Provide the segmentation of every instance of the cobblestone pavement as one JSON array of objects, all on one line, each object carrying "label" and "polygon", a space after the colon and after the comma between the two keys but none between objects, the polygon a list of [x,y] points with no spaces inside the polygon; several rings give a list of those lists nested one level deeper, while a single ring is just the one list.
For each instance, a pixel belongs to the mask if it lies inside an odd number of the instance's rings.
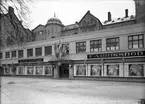
[{"label": "cobblestone pavement", "polygon": [[61,80],[41,78],[30,78],[10,77],[1,77],[1,104],[138,104],[137,101],[142,98],[145,98],[145,83],[119,82],[96,81],[76,80]]}]

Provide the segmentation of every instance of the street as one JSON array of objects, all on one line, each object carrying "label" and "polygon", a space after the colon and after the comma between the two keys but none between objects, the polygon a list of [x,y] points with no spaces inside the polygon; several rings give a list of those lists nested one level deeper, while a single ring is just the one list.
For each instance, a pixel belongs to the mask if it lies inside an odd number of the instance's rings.
[{"label": "street", "polygon": [[77,80],[57,79],[36,78],[8,77],[1,77],[1,104],[138,104],[137,101],[142,98],[145,98],[145,83],[125,82],[118,82],[98,81]]}]

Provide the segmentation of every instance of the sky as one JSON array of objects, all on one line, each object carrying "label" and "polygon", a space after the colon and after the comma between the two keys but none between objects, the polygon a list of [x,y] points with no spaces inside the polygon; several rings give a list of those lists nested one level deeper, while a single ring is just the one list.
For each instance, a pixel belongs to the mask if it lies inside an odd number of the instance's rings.
[{"label": "sky", "polygon": [[49,19],[49,18],[54,17],[54,12],[56,16],[56,17],[60,19],[63,24],[66,25],[74,24],[77,20],[78,23],[89,9],[90,11],[90,12],[102,22],[106,20],[107,20],[108,16],[107,15],[108,12],[111,12],[112,18],[120,18],[125,16],[125,9],[128,9],[129,11],[129,15],[135,15],[135,4],[133,0],[34,0],[30,9],[31,11],[29,23],[29,28],[32,29],[33,29],[39,25],[39,24],[46,25],[46,24]]}]

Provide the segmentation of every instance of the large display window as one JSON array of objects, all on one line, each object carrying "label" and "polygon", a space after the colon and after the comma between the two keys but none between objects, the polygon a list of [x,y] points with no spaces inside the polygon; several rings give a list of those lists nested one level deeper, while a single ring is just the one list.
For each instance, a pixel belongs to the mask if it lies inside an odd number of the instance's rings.
[{"label": "large display window", "polygon": [[102,65],[90,65],[90,75],[93,76],[101,76],[102,72]]},{"label": "large display window", "polygon": [[45,66],[44,70],[44,74],[47,75],[52,75],[52,65],[48,65],[46,66]]},{"label": "large display window", "polygon": [[27,75],[33,75],[34,67],[30,66],[28,66],[27,69]]},{"label": "large display window", "polygon": [[19,67],[18,68],[18,74],[20,75],[24,75],[24,68],[25,67],[21,66]]},{"label": "large display window", "polygon": [[107,75],[110,76],[119,76],[119,64],[109,64],[111,65],[107,65]]},{"label": "large display window", "polygon": [[4,74],[8,75],[9,73],[10,75],[10,69],[8,68],[4,68]]},{"label": "large display window", "polygon": [[143,64],[129,64],[129,76],[144,76],[144,71]]},{"label": "large display window", "polygon": [[36,66],[35,74],[38,75],[42,75],[43,71],[43,67],[41,66]]},{"label": "large display window", "polygon": [[86,65],[82,64],[78,64],[80,65],[75,65],[75,75],[78,76],[86,76]]}]

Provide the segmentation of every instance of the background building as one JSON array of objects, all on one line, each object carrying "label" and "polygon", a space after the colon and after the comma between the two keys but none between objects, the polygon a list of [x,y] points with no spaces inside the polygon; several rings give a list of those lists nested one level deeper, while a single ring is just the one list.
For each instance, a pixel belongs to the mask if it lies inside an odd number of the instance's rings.
[{"label": "background building", "polygon": [[144,49],[145,43],[145,13],[144,9],[145,5],[145,0],[135,0],[136,10],[136,16],[128,15],[128,9],[125,10],[125,15],[121,18],[117,18],[116,20],[112,20],[110,11],[108,14],[108,20],[101,23],[99,19],[94,16],[89,10],[80,21],[70,25],[64,26],[60,20],[55,16],[51,18],[47,21],[46,25],[39,25],[34,29],[32,31],[30,40],[24,44],[20,47],[17,45],[13,45],[13,48],[10,46],[3,47],[0,54],[1,62],[1,66],[3,69],[3,74],[6,75],[44,76],[56,78],[66,77],[71,79],[82,78],[89,78],[101,80],[123,80],[127,79],[134,80],[144,80],[145,76],[145,53]]}]

